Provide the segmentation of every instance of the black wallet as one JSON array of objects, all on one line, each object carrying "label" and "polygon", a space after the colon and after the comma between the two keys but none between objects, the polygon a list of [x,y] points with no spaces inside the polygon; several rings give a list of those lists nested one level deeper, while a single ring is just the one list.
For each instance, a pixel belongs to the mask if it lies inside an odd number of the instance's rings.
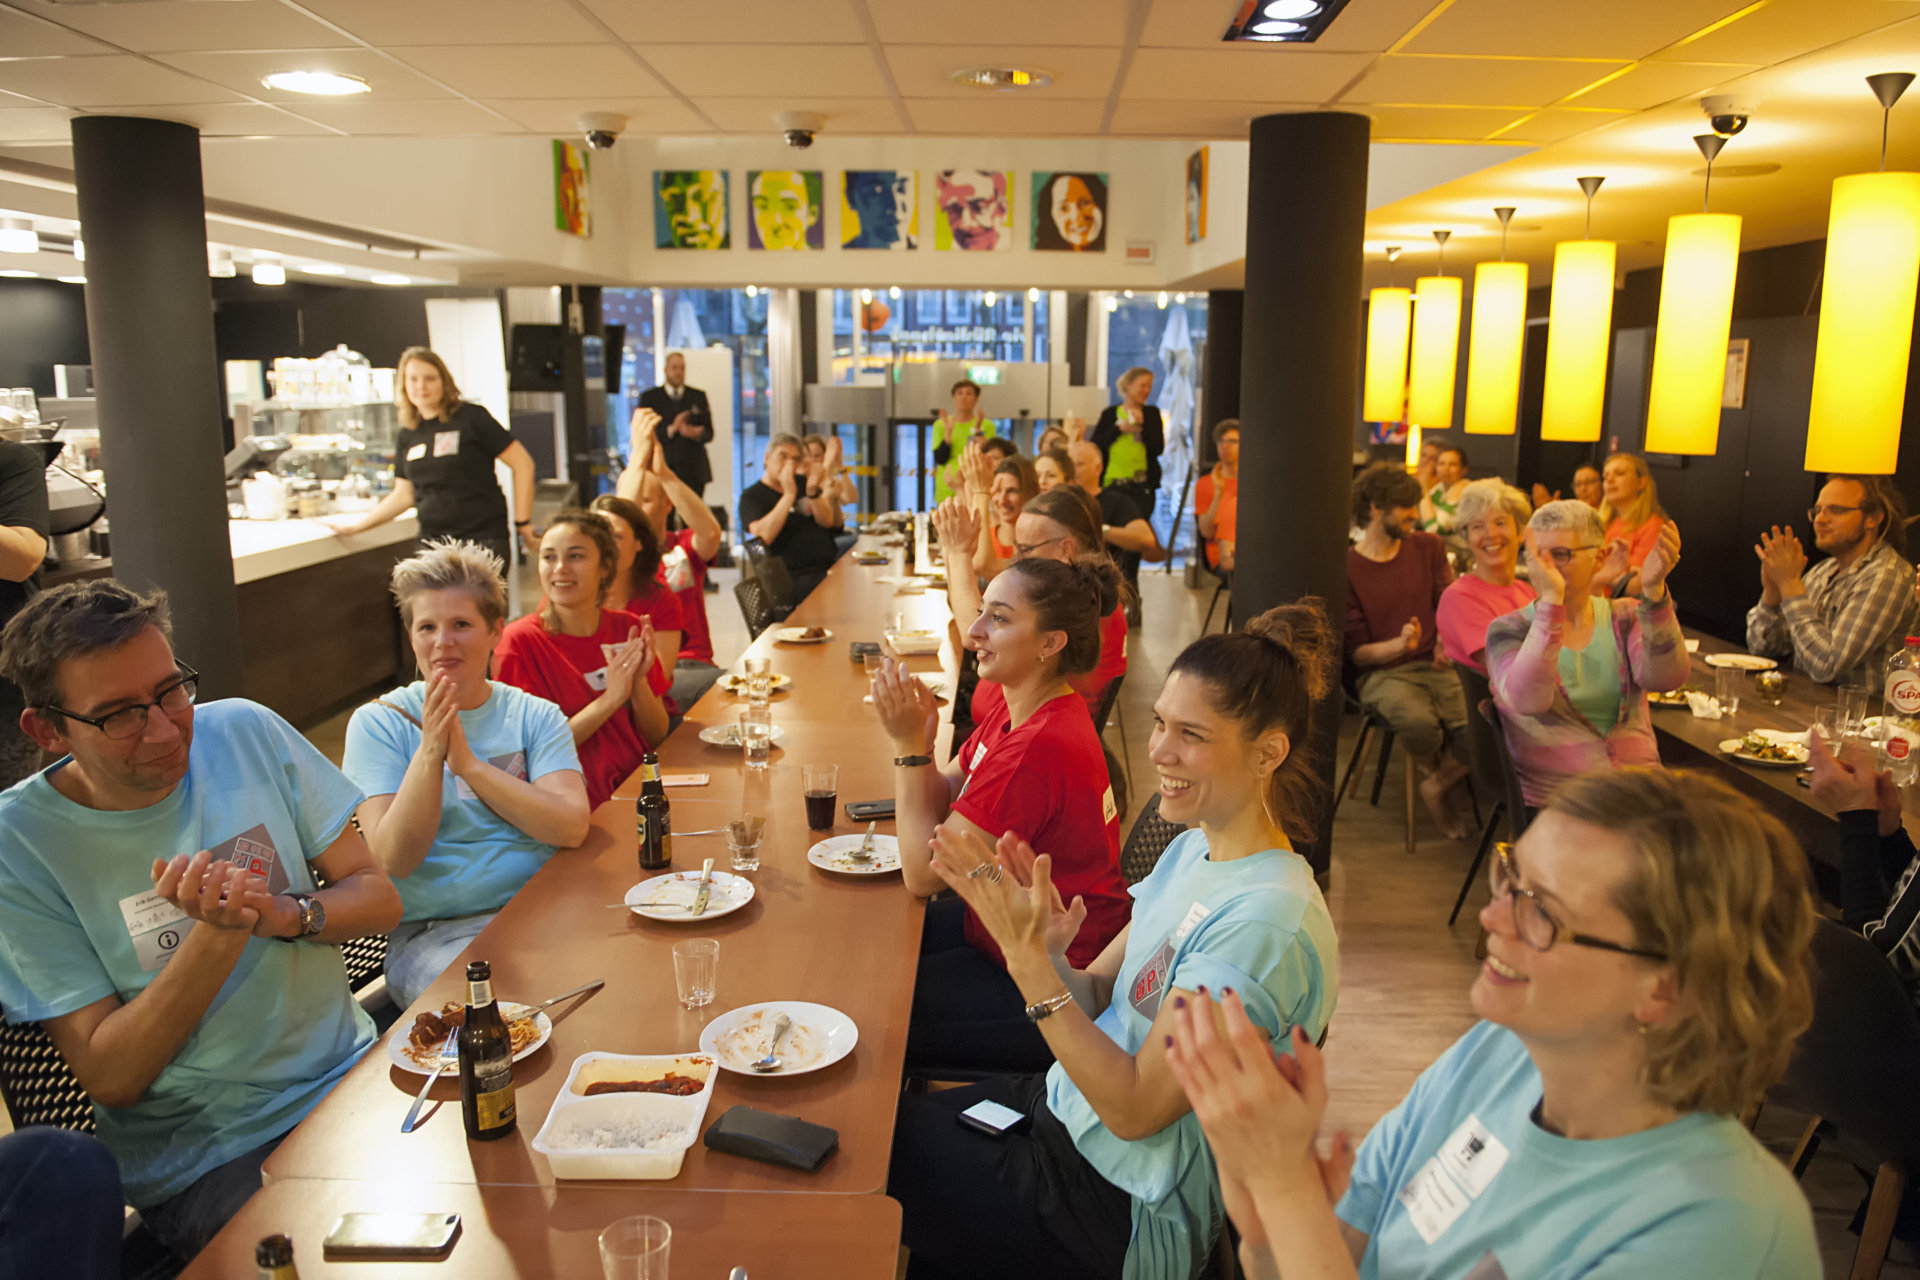
[{"label": "black wallet", "polygon": [[838,1145],[837,1130],[807,1122],[795,1117],[767,1113],[744,1105],[734,1105],[706,1130],[704,1141],[708,1148],[808,1172],[816,1171]]}]

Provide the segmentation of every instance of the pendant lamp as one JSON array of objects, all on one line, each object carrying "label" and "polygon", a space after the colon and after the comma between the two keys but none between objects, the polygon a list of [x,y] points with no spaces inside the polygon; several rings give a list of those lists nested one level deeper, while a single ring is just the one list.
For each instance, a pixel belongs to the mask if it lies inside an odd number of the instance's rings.
[{"label": "pendant lamp", "polygon": [[1438,229],[1432,234],[1440,247],[1436,275],[1417,279],[1414,297],[1413,334],[1408,393],[1408,421],[1427,430],[1443,430],[1451,425],[1456,377],[1462,294],[1461,279],[1444,275],[1444,246],[1451,232]]},{"label": "pendant lamp", "polygon": [[1887,130],[1891,109],[1914,78],[1912,72],[1874,74],[1866,79],[1884,109],[1880,172],[1841,177],[1834,182],[1822,291],[1805,466],[1809,470],[1891,475],[1896,470],[1920,264],[1920,172],[1886,172]]},{"label": "pendant lamp", "polygon": [[1502,227],[1501,258],[1498,263],[1479,263],[1475,270],[1463,429],[1469,434],[1513,434],[1516,430],[1522,357],[1525,332],[1528,265],[1505,261],[1507,229],[1516,209],[1506,205],[1493,210]]},{"label": "pendant lamp", "polygon": [[[1399,422],[1405,406],[1409,338],[1411,326],[1411,290],[1399,287],[1382,287],[1370,291],[1362,416],[1364,420],[1374,422]],[[1387,246],[1386,255],[1390,264],[1396,262],[1401,252],[1400,246]]]},{"label": "pendant lamp", "polygon": [[1653,453],[1712,455],[1716,450],[1725,378],[1726,356],[1741,231],[1739,215],[1707,213],[1712,165],[1727,139],[1714,133],[1693,138],[1707,163],[1703,213],[1670,218],[1650,384],[1645,449]]},{"label": "pendant lamp", "polygon": [[1605,177],[1590,176],[1577,179],[1587,199],[1587,238],[1556,245],[1552,283],[1541,431],[1544,440],[1597,441],[1601,436],[1617,245],[1591,239],[1591,204]]}]

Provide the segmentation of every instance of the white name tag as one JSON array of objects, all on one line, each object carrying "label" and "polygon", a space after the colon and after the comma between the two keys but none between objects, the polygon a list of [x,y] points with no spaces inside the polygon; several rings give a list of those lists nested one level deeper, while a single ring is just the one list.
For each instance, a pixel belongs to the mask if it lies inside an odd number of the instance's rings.
[{"label": "white name tag", "polygon": [[409,448],[405,456],[407,461],[413,461],[418,460],[424,457],[426,452],[426,445],[423,443],[413,445]]},{"label": "white name tag", "polygon": [[[970,772],[978,768],[987,753],[987,746],[983,742],[976,750],[969,768]],[[1111,804],[1111,792],[1109,788],[1108,799]]]},{"label": "white name tag", "polygon": [[143,971],[152,972],[161,969],[170,959],[195,923],[176,903],[163,897],[156,888],[121,899],[118,904]]},{"label": "white name tag", "polygon": [[1103,816],[1103,823],[1110,823],[1116,821],[1118,815],[1117,806],[1112,788],[1109,786],[1104,793],[1102,802]]},{"label": "white name tag", "polygon": [[608,683],[608,670],[604,667],[595,671],[584,673],[584,678],[591,688],[597,692],[606,690]]},{"label": "white name tag", "polygon": [[1407,1209],[1410,1220],[1425,1242],[1432,1245],[1489,1186],[1508,1160],[1510,1151],[1472,1114],[1447,1139],[1436,1156],[1427,1162],[1397,1197]]},{"label": "white name tag", "polygon": [[455,455],[459,452],[460,439],[459,432],[455,431],[441,431],[434,433],[433,442],[434,457],[441,457]]},{"label": "white name tag", "polygon": [[1191,906],[1172,936],[1175,942],[1183,940],[1211,911],[1204,904],[1196,901]]},{"label": "white name tag", "polygon": [[1509,1158],[1509,1151],[1475,1116],[1471,1116],[1454,1131],[1440,1151],[1438,1158],[1448,1173],[1470,1198],[1478,1199]]},{"label": "white name tag", "polygon": [[1413,1226],[1427,1244],[1434,1244],[1467,1209],[1472,1201],[1442,1169],[1440,1161],[1436,1158],[1428,1161],[1398,1195],[1399,1201],[1406,1209]]}]

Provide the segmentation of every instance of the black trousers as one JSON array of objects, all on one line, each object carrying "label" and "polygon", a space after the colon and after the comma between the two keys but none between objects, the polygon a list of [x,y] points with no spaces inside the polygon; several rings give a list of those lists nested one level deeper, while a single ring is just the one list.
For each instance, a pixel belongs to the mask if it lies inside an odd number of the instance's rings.
[{"label": "black trousers", "polygon": [[[895,1133],[888,1192],[903,1208],[903,1242],[911,1252],[907,1280],[1109,1280],[1120,1276],[1131,1235],[1131,1198],[1100,1175],[1079,1153],[1066,1131],[1044,1104],[1044,1076],[1003,1077],[983,1084],[922,1095],[902,1095]],[[956,1114],[984,1098],[1031,1116],[1029,1131],[995,1138],[960,1124]]]},{"label": "black trousers", "polygon": [[969,943],[964,935],[965,904],[956,898],[934,901],[927,907],[908,1035],[906,1066],[910,1075],[947,1070],[1015,1074],[1044,1072],[1055,1060],[1038,1028],[1024,1016],[1026,1000],[1008,973]]}]

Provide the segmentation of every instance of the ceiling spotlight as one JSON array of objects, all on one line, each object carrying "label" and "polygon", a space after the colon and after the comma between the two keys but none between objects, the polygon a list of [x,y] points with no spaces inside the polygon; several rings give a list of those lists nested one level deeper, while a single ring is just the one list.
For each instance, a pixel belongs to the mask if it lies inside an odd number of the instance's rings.
[{"label": "ceiling spotlight", "polygon": [[1013,92],[1042,88],[1052,83],[1050,73],[1036,69],[1009,67],[978,67],[955,72],[952,78],[957,84],[994,91]]},{"label": "ceiling spotlight", "polygon": [[1119,299],[1112,294],[1108,294],[1104,302],[1105,309],[1109,312],[1113,312],[1117,311]]},{"label": "ceiling spotlight", "polygon": [[370,92],[371,87],[367,81],[357,76],[322,70],[293,70],[272,73],[262,77],[262,84],[271,89],[314,96],[350,96]]},{"label": "ceiling spotlight", "polygon": [[82,239],[76,236],[71,243],[71,251],[74,258],[77,262],[84,262],[86,257],[84,243]]},{"label": "ceiling spotlight", "polygon": [[1338,16],[1349,0],[1268,0],[1263,4],[1245,0],[1222,37],[1225,42],[1289,42],[1308,43],[1317,40]]},{"label": "ceiling spotlight", "polygon": [[0,218],[0,252],[20,254],[38,253],[40,247],[39,240],[31,220],[23,218]]},{"label": "ceiling spotlight", "polygon": [[251,267],[251,278],[255,284],[266,286],[278,286],[286,283],[286,271],[283,264],[269,261],[257,261]]},{"label": "ceiling spotlight", "polygon": [[1036,287],[1030,287],[1027,292],[1027,298],[1030,303],[1038,303],[1041,295],[1040,290]]},{"label": "ceiling spotlight", "polygon": [[216,278],[234,278],[237,273],[231,250],[223,246],[210,245],[208,249],[209,276]]},{"label": "ceiling spotlight", "polygon": [[1169,294],[1165,291],[1161,291],[1157,297],[1157,308],[1164,310],[1169,306],[1170,300]]},{"label": "ceiling spotlight", "polygon": [[891,300],[899,300],[902,295],[902,289],[898,286],[893,286],[888,288],[888,295]]},{"label": "ceiling spotlight", "polygon": [[1257,36],[1271,36],[1294,35],[1304,31],[1305,27],[1300,23],[1292,21],[1276,21],[1270,20],[1256,23],[1250,29],[1250,33]]},{"label": "ceiling spotlight", "polygon": [[983,293],[983,302],[986,307],[993,307],[996,303],[997,299],[997,295],[994,291],[988,290]]},{"label": "ceiling spotlight", "polygon": [[343,276],[348,273],[345,267],[329,263],[309,263],[300,268],[304,273],[325,276]]},{"label": "ceiling spotlight", "polygon": [[1134,291],[1130,289],[1122,290],[1122,296],[1127,299],[1132,299],[1134,296]]},{"label": "ceiling spotlight", "polygon": [[745,294],[750,299],[757,297],[758,293],[758,289],[756,285],[751,285],[745,286]]},{"label": "ceiling spotlight", "polygon": [[1267,19],[1298,19],[1311,17],[1318,13],[1322,6],[1315,0],[1272,0],[1263,7],[1262,12]]},{"label": "ceiling spotlight", "polygon": [[394,274],[376,274],[371,277],[371,283],[390,286],[405,286],[413,283],[409,276]]},{"label": "ceiling spotlight", "polygon": [[874,295],[872,289],[862,289],[860,293],[860,299],[863,305],[872,303]]},{"label": "ceiling spotlight", "polygon": [[86,281],[86,277],[82,275],[67,275],[56,277],[59,282],[71,284],[84,284]]}]

